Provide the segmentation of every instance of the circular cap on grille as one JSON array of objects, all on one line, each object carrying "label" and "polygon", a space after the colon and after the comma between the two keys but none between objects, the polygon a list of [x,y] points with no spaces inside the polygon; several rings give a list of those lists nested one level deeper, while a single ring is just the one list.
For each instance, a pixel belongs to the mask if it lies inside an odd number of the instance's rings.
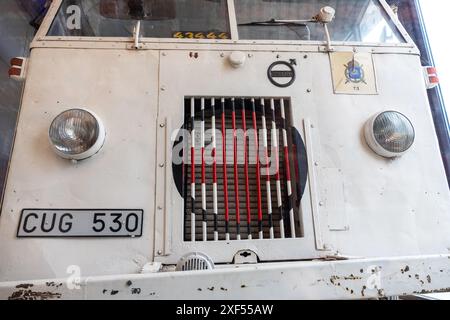
[{"label": "circular cap on grille", "polygon": [[185,255],[178,261],[176,269],[178,271],[185,271],[206,270],[210,270],[214,269],[214,264],[212,260],[206,255],[202,253],[197,252],[193,252]]}]

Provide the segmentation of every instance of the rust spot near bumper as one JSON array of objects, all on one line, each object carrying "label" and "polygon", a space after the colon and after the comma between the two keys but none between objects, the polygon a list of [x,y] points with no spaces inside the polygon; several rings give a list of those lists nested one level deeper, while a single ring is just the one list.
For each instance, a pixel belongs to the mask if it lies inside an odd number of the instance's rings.
[{"label": "rust spot near bumper", "polygon": [[32,285],[24,289],[19,290],[13,293],[8,299],[9,300],[46,300],[55,299],[59,299],[63,296],[59,293],[47,292],[40,292],[27,289],[32,286]]},{"label": "rust spot near bumper", "polygon": [[18,289],[28,289],[34,286],[33,284],[20,284],[15,287]]},{"label": "rust spot near bumper", "polygon": [[450,287],[448,288],[433,290],[423,290],[419,292],[419,291],[414,292],[414,294],[425,294],[442,293],[446,293],[450,292]]}]

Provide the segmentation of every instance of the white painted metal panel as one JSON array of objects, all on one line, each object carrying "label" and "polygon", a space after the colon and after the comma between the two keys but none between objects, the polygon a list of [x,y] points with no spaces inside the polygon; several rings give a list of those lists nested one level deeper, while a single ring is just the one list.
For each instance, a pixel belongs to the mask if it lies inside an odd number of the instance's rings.
[{"label": "white painted metal panel", "polygon": [[[0,281],[19,279],[36,279],[44,277],[64,277],[68,266],[75,264],[87,275],[113,274],[138,272],[144,263],[152,260],[155,181],[155,143],[158,89],[158,55],[152,52],[105,50],[36,49],[32,51],[20,118],[0,222]],[[89,208],[106,209],[128,208],[144,210],[142,237],[124,241],[120,239],[17,239],[16,235],[21,211],[25,208],[37,208],[84,209]],[[48,141],[48,130],[53,118],[63,111],[75,107],[86,107],[96,113],[104,122],[107,133],[106,141],[102,150],[92,158],[75,164],[60,158],[53,152]]]},{"label": "white painted metal panel", "polygon": [[405,295],[448,291],[450,282],[449,255],[440,256],[402,257],[386,259],[365,259],[350,261],[324,261],[277,263],[261,265],[251,265],[219,269],[208,271],[165,272],[149,274],[137,274],[69,279],[51,279],[35,281],[8,282],[0,283],[0,299],[19,299],[32,298],[38,300],[78,299],[115,300],[122,299],[145,300],[178,299],[244,300],[323,299],[366,299]]},{"label": "white painted metal panel", "polygon": [[[286,53],[282,54],[261,52],[251,54],[246,52],[247,61],[244,67],[238,69],[231,67],[228,58],[232,52],[200,51],[197,58],[188,51],[162,51],[160,71],[160,86],[165,89],[160,92],[159,114],[161,118],[171,118],[171,126],[167,129],[171,132],[182,128],[184,117],[184,98],[192,96],[237,97],[292,97],[293,125],[303,134],[302,129],[303,117],[310,114],[307,110],[307,105],[302,101],[310,84],[310,78],[303,78],[293,86],[287,89],[278,88],[271,84],[267,76],[267,68],[278,58],[287,60],[295,58],[298,62],[298,76],[301,77],[304,64],[308,63],[300,53]],[[310,203],[307,198],[302,203],[304,238],[254,241],[245,240],[239,241],[230,241],[218,243],[212,242],[207,243],[198,241],[194,243],[183,241],[183,199],[172,182],[168,193],[166,214],[171,217],[172,228],[167,240],[171,242],[172,254],[158,256],[157,260],[166,263],[176,263],[181,256],[191,251],[198,251],[205,252],[216,262],[231,262],[238,251],[244,249],[249,249],[257,253],[262,261],[278,260],[307,259],[320,257],[323,253],[316,251]],[[166,145],[171,158],[172,145]],[[327,55],[323,55],[327,64]],[[176,79],[172,76],[177,73]],[[163,190],[157,189],[157,193]]]}]

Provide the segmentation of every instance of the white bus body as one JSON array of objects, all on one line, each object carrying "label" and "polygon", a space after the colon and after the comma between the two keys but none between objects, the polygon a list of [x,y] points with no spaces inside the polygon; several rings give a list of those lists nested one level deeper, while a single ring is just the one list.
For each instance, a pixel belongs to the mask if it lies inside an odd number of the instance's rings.
[{"label": "white bus body", "polygon": [[[228,31],[209,35],[212,39],[189,39],[191,30],[172,30],[177,38],[145,37],[145,18],[140,30],[129,36],[77,36],[52,33],[57,14],[71,16],[78,11],[66,11],[63,0],[54,0],[33,43],[24,73],[25,83],[15,140],[0,217],[0,297],[5,299],[357,299],[445,291],[450,288],[450,196],[427,96],[420,56],[417,48],[385,1],[367,1],[378,9],[401,41],[378,43],[333,38],[333,22],[329,23],[331,44],[318,39],[297,40],[241,39],[240,1],[215,1],[225,3]],[[215,124],[220,133],[220,103],[225,100],[227,117],[233,100],[238,110],[238,127],[242,128],[239,105],[242,98],[249,113],[253,98],[259,109],[262,97],[268,114],[273,100],[278,115],[283,100],[290,133],[296,131],[300,137],[300,160],[291,156],[293,141],[289,141],[293,188],[300,191],[295,202],[283,196],[283,206],[294,203],[294,230],[289,229],[290,214],[285,215],[286,230],[282,230],[276,215],[277,189],[274,174],[270,183],[275,232],[272,238],[266,219],[268,215],[266,175],[262,172],[260,187],[252,186],[255,171],[250,172],[252,239],[246,232],[246,188],[242,163],[234,173],[231,145],[228,159],[228,201],[224,198],[223,171],[218,175],[219,190],[218,211],[220,230],[213,229],[213,212],[211,164],[207,165],[207,242],[203,238],[200,143],[200,109],[203,102],[210,109],[213,97],[218,111]],[[75,108],[87,109],[100,119],[107,134],[103,145],[92,157],[81,161],[64,159],[54,152],[48,136],[53,120],[64,111]],[[391,110],[405,115],[414,127],[414,143],[402,156],[387,158],[376,154],[366,141],[365,127],[372,116]],[[124,227],[128,213],[142,214],[129,237],[82,232],[65,237],[57,227],[67,226],[60,213],[69,213],[73,219],[89,219],[98,212],[107,216],[114,212],[122,213],[119,223]],[[184,162],[181,180],[174,175],[174,132],[186,125],[192,100],[195,108],[196,149],[195,210],[196,229],[192,230],[192,210],[189,167]],[[240,241],[236,230],[235,182],[240,190],[242,227]],[[188,253],[196,253],[200,265],[184,266],[190,271],[177,271],[175,267]],[[349,86],[348,63],[357,60],[364,73]],[[54,229],[46,233],[42,229],[43,212],[56,217]],[[259,239],[257,191],[263,216],[263,239]],[[223,230],[225,200],[229,206],[229,232]],[[279,115],[274,118],[267,116],[267,128],[271,128],[271,118],[279,130],[283,122]],[[279,72],[268,71],[269,65],[282,60]],[[304,30],[322,30],[322,23],[312,24]],[[287,179],[282,179],[282,192],[287,193]],[[278,142],[280,150],[284,148],[281,130]],[[206,135],[206,147],[211,147],[211,137]],[[257,128],[263,127],[258,110]],[[306,167],[304,186],[299,180]],[[208,128],[212,115],[208,113],[205,122]],[[180,194],[176,182],[185,183]],[[247,117],[247,127],[252,127],[252,118]],[[295,71],[284,70],[287,62]],[[284,86],[295,73],[291,86]],[[338,6],[334,22],[341,14]],[[197,38],[208,37],[205,30]],[[270,131],[267,136],[273,147]]]}]

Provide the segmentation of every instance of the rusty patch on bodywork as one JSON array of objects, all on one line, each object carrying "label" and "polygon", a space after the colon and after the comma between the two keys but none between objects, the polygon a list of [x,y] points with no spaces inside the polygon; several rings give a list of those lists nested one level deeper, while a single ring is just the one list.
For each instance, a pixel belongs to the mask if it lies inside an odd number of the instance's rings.
[{"label": "rusty patch on bodywork", "polygon": [[[33,286],[34,285],[27,285],[25,288],[22,284],[22,289],[15,292],[7,299],[10,300],[44,300],[55,299],[59,299],[63,296],[59,293],[47,292],[42,292],[34,291],[27,288],[29,288]],[[19,286],[16,287],[19,288]]]},{"label": "rusty patch on bodywork", "polygon": [[354,276],[352,273],[351,275],[343,277],[337,276],[336,275],[331,277],[330,280],[331,283],[335,285],[340,285],[339,280],[352,281],[356,281],[364,279],[362,277]]},{"label": "rusty patch on bodywork", "polygon": [[18,289],[26,289],[30,288],[34,286],[33,284],[20,284],[15,287]]},{"label": "rusty patch on bodywork", "polygon": [[56,283],[52,281],[53,282],[46,282],[46,286],[49,287],[54,287],[58,288],[62,286],[64,284],[62,283]]},{"label": "rusty patch on bodywork", "polygon": [[419,291],[414,292],[414,294],[425,294],[442,293],[446,293],[450,292],[450,287],[448,288],[433,290],[423,290],[419,292]]}]

